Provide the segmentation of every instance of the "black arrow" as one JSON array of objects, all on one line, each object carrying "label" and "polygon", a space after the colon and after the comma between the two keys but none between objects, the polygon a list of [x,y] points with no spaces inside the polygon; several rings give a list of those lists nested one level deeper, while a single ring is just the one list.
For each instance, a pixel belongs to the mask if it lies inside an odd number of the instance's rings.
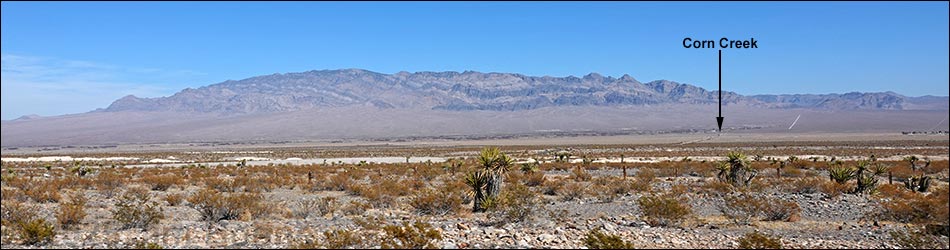
[{"label": "black arrow", "polygon": [[722,70],[721,64],[722,58],[722,52],[723,51],[719,50],[719,116],[716,117],[719,132],[721,132],[722,125],[724,118],[723,116],[722,118],[722,78],[721,80]]}]

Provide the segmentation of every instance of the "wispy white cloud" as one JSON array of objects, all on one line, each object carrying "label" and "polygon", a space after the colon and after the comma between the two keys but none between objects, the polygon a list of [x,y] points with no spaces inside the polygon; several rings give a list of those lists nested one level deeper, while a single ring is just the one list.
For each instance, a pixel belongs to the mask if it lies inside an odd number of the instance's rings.
[{"label": "wispy white cloud", "polygon": [[126,95],[135,95],[141,97],[150,97],[167,96],[178,90],[178,85],[170,83],[176,79],[187,78],[203,74],[197,71],[127,67],[89,61],[7,54],[2,54],[2,72],[0,82],[2,101],[2,119],[6,120],[29,114],[37,114],[45,116],[85,112],[108,106],[113,101]]}]

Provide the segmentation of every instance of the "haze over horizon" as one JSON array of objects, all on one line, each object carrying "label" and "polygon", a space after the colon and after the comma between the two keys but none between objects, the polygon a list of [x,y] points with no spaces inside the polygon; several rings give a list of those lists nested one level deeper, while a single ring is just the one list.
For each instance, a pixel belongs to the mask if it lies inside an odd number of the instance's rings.
[{"label": "haze over horizon", "polygon": [[181,90],[263,75],[314,70],[356,68],[388,74],[427,71],[467,71],[515,73],[531,76],[583,76],[591,72],[616,78],[627,74],[643,82],[665,79],[713,90],[717,88],[717,49],[686,49],[680,44],[685,37],[717,40],[721,37],[759,40],[759,49],[723,51],[723,90],[744,94],[812,94],[891,91],[908,96],[949,96],[948,3],[581,3],[567,2],[545,3],[417,3],[271,3],[251,2],[229,3],[34,3],[2,2],[2,120],[8,120],[33,113],[46,116],[85,112],[104,107],[124,96],[152,97],[169,96]]}]

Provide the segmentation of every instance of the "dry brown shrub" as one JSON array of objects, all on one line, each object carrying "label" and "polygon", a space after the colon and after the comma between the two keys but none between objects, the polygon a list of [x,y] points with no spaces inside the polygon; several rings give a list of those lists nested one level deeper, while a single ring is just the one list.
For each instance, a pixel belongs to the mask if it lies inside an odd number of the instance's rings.
[{"label": "dry brown shrub", "polygon": [[86,215],[84,207],[88,200],[81,191],[75,191],[67,195],[67,200],[61,203],[58,212],[56,216],[57,220],[63,229],[67,229],[82,222]]},{"label": "dry brown shrub", "polygon": [[[883,209],[880,212],[880,218],[906,223],[927,224],[925,223],[946,224],[950,219],[950,207],[946,204],[950,204],[950,194],[945,186],[935,190],[929,194],[911,193],[894,198],[881,200],[880,203]],[[876,213],[871,216],[878,216]]]},{"label": "dry brown shrub", "polygon": [[142,182],[150,186],[151,190],[158,191],[167,191],[171,186],[175,185],[179,185],[183,183],[181,177],[170,174],[158,174],[154,175],[149,175],[141,178]]},{"label": "dry brown shrub", "polygon": [[662,195],[658,196],[650,195],[643,195],[638,200],[638,204],[641,212],[646,219],[648,224],[655,226],[664,226],[679,225],[684,221],[692,214],[692,210],[686,198],[682,197],[673,197],[670,195]]},{"label": "dry brown shrub", "polygon": [[418,214],[442,216],[459,212],[462,208],[462,189],[450,189],[449,185],[444,184],[436,189],[425,188],[409,201],[411,208],[412,206]]},{"label": "dry brown shrub", "polygon": [[560,195],[562,201],[571,201],[580,198],[584,197],[587,191],[587,185],[582,183],[572,182],[565,185],[558,192]]},{"label": "dry brown shrub", "polygon": [[832,181],[827,181],[819,185],[819,191],[824,194],[831,198],[837,197],[842,194],[845,194],[854,190],[854,184],[849,182],[850,183],[839,183]]},{"label": "dry brown shrub", "polygon": [[98,173],[95,179],[95,186],[98,191],[105,196],[109,198],[113,197],[120,189],[125,187],[129,177],[120,175],[114,171],[107,171],[103,170]]},{"label": "dry brown shrub", "polygon": [[192,207],[199,211],[202,216],[202,220],[215,222],[222,220],[233,220],[237,219],[246,220],[251,220],[269,214],[271,210],[263,201],[263,195],[254,193],[234,193],[226,194],[213,189],[206,188],[188,198],[188,200]]},{"label": "dry brown shrub", "polygon": [[181,203],[184,198],[182,194],[180,193],[169,193],[165,196],[165,200],[169,205],[170,206],[177,206]]},{"label": "dry brown shrub", "polygon": [[38,203],[43,203],[58,202],[61,198],[60,191],[59,187],[50,181],[40,181],[31,187],[23,190],[24,195],[25,195],[34,201]]},{"label": "dry brown shrub", "polygon": [[532,187],[541,186],[545,181],[545,177],[544,172],[540,171],[533,171],[526,174],[525,175],[523,181],[524,185]]}]

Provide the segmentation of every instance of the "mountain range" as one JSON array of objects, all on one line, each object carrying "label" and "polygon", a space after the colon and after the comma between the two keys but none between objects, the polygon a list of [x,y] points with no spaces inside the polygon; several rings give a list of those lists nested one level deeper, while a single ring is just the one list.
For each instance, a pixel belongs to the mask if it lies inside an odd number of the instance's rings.
[{"label": "mountain range", "polygon": [[[32,116],[2,123],[2,146],[146,143],[251,140],[301,140],[343,138],[377,138],[458,135],[530,134],[542,131],[618,131],[657,132],[705,130],[714,126],[713,112],[718,108],[719,92],[663,79],[644,83],[628,75],[617,78],[593,73],[580,77],[528,76],[514,73],[448,72],[426,72],[386,74],[358,69],[342,69],[266,75],[239,80],[231,80],[194,89],[189,88],[167,97],[141,98],[130,95],[117,100],[107,107],[86,113],[49,117]],[[783,129],[797,115],[829,116],[837,119],[802,123],[800,129],[814,131],[890,131],[927,129],[931,127],[946,128],[945,116],[950,102],[947,96],[908,97],[891,92],[827,94],[742,95],[732,92],[722,92],[726,129]]]},{"label": "mountain range", "polygon": [[[563,106],[600,106],[678,104],[714,104],[718,102],[718,92],[667,80],[660,80],[642,83],[628,75],[617,78],[592,73],[582,77],[537,77],[511,73],[449,72],[428,72],[385,74],[359,69],[327,70],[259,76],[237,81],[228,81],[195,89],[188,88],[169,97],[153,98],[140,98],[130,95],[116,101],[103,111],[165,111],[240,114],[269,113],[355,105],[369,105],[380,108],[414,108],[457,111],[474,110],[514,111]],[[772,108],[810,108],[836,110],[870,109],[877,110],[902,110],[909,104],[934,104],[919,98],[907,97],[891,92],[812,95],[761,95],[745,96],[730,92],[723,92],[723,103]]]}]

